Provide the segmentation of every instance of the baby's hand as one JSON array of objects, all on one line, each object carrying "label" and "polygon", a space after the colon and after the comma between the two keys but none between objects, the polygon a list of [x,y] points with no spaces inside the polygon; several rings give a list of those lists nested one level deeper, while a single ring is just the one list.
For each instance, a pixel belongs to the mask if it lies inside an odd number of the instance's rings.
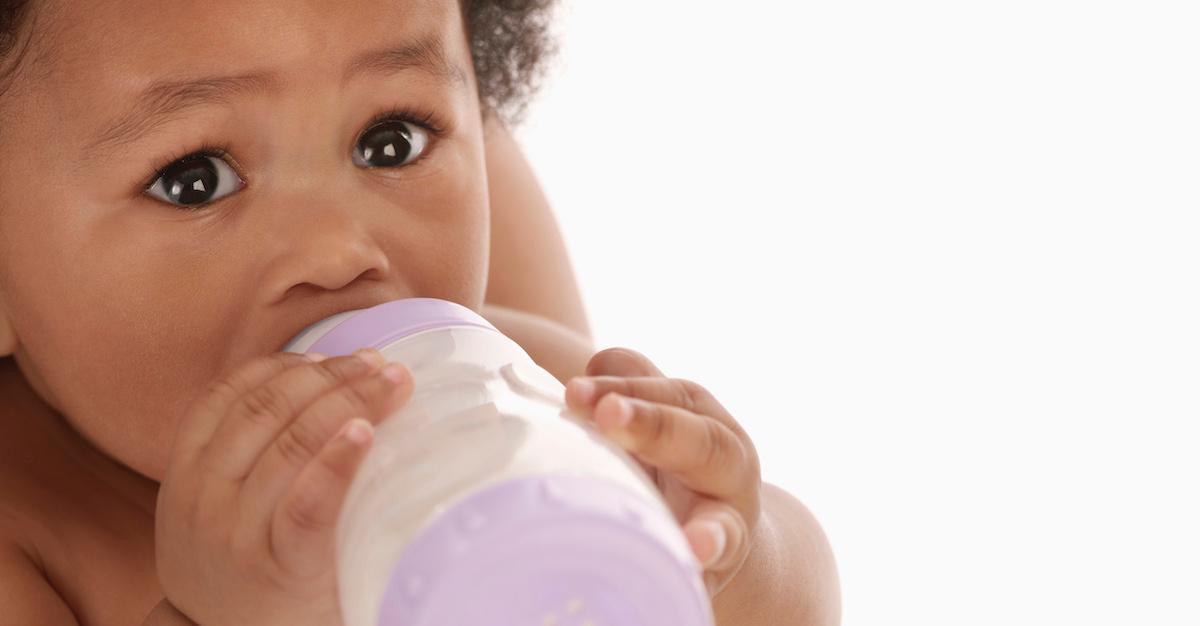
[{"label": "baby's hand", "polygon": [[592,417],[599,429],[631,454],[656,483],[684,531],[698,560],[704,565],[704,578],[710,597],[715,597],[737,574],[750,552],[761,513],[760,489],[762,485],[758,455],[747,433],[706,389],[688,380],[667,378],[647,357],[631,349],[611,348],[595,353],[586,365],[586,376],[569,379],[565,398],[568,406]]},{"label": "baby's hand", "polygon": [[250,625],[257,626],[336,626],[342,623],[336,581],[335,526],[350,483],[370,445],[373,427],[411,397],[412,377],[402,365],[380,369],[385,359],[375,351],[360,351],[362,356],[333,357],[317,362],[300,354],[281,352],[251,360],[211,385],[182,420],[158,498],[156,525],[156,560],[161,587],[168,601],[200,626]]}]

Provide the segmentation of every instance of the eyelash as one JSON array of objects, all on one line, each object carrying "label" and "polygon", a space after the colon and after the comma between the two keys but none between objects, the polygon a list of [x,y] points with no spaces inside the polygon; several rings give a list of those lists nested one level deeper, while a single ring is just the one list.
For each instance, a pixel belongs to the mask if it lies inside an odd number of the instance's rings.
[{"label": "eyelash", "polygon": [[[401,106],[382,111],[367,122],[364,127],[367,131],[383,121],[398,120],[418,125],[430,133],[435,140],[442,137],[446,133],[433,110]],[[203,142],[198,147],[180,152],[174,152],[168,157],[157,162],[152,168],[154,173],[142,184],[143,191],[148,191],[170,166],[181,160],[194,157],[211,157],[230,161],[230,149],[227,143],[220,143]],[[403,167],[411,167],[425,158],[432,148],[428,147],[414,160]],[[178,207],[197,209],[208,205],[192,207]]]}]

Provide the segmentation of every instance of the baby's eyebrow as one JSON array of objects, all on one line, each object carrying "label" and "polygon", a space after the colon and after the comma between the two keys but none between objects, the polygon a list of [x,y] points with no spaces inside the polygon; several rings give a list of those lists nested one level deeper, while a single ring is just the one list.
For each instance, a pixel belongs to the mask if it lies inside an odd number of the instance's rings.
[{"label": "baby's eyebrow", "polygon": [[[139,93],[132,108],[124,113],[111,119],[79,153],[84,161],[109,156],[118,149],[136,140],[155,127],[189,109],[217,104],[228,105],[231,100],[257,94],[277,92],[281,87],[278,70],[229,75],[215,75],[183,80],[161,80],[153,82]],[[435,33],[413,41],[366,51],[353,58],[345,68],[340,83],[343,88],[352,80],[368,76],[385,76],[415,69],[429,74],[448,86],[463,88],[467,82],[467,74],[459,65],[449,60],[441,37]]]}]

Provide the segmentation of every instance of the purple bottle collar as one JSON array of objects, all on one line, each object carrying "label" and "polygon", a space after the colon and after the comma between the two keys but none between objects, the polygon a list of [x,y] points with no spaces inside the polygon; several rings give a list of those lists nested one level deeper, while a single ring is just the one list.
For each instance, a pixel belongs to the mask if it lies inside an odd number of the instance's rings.
[{"label": "purple bottle collar", "polygon": [[[348,355],[360,348],[373,348],[380,349],[406,336],[432,328],[465,326],[484,328],[499,332],[494,326],[476,312],[455,302],[434,298],[404,298],[387,302],[368,308],[357,310],[330,329],[306,350],[332,356]],[[310,326],[291,339],[285,346],[287,350],[322,320]]]}]

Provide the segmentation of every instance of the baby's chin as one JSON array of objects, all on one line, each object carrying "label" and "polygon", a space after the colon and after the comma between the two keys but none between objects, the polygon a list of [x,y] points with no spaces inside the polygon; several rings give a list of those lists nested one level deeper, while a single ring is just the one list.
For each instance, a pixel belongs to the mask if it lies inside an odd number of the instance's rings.
[{"label": "baby's chin", "polygon": [[83,445],[103,457],[100,467],[101,471],[137,474],[131,477],[135,483],[147,480],[159,483],[166,477],[174,442],[175,426],[171,420],[156,421],[150,420],[135,424],[126,422],[118,424],[103,418],[79,420],[64,416],[69,425],[81,438]]},{"label": "baby's chin", "polygon": [[148,454],[132,459],[132,464],[126,462],[126,467],[145,478],[160,484],[166,475],[169,462],[169,452],[163,453],[158,449],[152,449]]},{"label": "baby's chin", "polygon": [[137,441],[134,448],[125,465],[135,472],[155,482],[160,482],[166,477],[171,461],[178,425],[182,418],[176,418],[173,423],[165,420],[156,424],[158,430],[150,435],[145,441]]}]

